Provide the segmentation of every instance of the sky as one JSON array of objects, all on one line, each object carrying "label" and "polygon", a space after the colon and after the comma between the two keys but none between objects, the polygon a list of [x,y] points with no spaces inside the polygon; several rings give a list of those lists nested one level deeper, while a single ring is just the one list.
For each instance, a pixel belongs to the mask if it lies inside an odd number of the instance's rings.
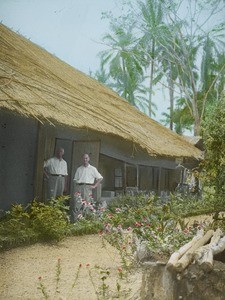
[{"label": "sky", "polygon": [[101,18],[103,11],[111,11],[115,14],[119,13],[120,8],[116,0],[0,0],[0,21],[14,31],[18,32],[24,36],[56,56],[84,73],[89,74],[89,71],[96,71],[99,67],[99,60],[96,55],[105,48],[101,41],[102,36],[107,32],[108,25],[107,21]]}]

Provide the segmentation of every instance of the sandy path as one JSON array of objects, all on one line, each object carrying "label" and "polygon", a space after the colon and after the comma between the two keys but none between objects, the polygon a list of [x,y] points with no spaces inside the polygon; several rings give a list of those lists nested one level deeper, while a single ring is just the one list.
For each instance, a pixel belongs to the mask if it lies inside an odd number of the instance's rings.
[{"label": "sandy path", "polygon": [[[129,275],[128,280],[120,279],[118,269],[121,265],[121,260],[117,251],[107,243],[103,248],[102,239],[97,235],[88,235],[90,236],[70,237],[56,245],[49,245],[37,244],[15,249],[0,253],[0,300],[12,300],[21,299],[25,300],[32,299],[43,299],[41,291],[37,288],[39,284],[39,277],[43,277],[43,282],[51,299],[71,299],[90,300],[99,299],[96,295],[95,289],[101,291],[101,276],[100,271],[108,269],[110,273],[106,281],[110,291],[109,300],[116,291],[116,282],[118,281],[124,292],[131,288],[132,290],[128,296],[121,296],[121,299],[140,299],[138,295],[142,277],[141,272],[137,270],[136,272]],[[62,271],[60,276],[59,287],[60,293],[55,294],[56,278],[56,267],[59,257]],[[73,283],[76,276],[79,264],[82,264],[75,289],[71,289]],[[91,282],[91,278],[89,274],[90,269],[94,282],[94,286]],[[93,266],[100,265],[100,270]],[[101,292],[99,298],[102,299]]]}]

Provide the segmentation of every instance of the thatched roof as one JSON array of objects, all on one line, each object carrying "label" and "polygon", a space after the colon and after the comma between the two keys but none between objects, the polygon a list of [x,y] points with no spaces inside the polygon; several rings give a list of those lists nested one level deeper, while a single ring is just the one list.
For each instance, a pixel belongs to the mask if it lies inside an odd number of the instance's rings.
[{"label": "thatched roof", "polygon": [[181,137],[139,111],[107,87],[102,84],[70,66],[45,50],[7,28],[2,24],[0,24],[0,107],[14,111],[25,116],[35,118],[42,122],[49,122],[82,129],[82,128],[91,129],[105,134],[118,136],[124,139],[132,141],[143,148],[151,155],[155,156],[200,158],[201,154],[199,150]]}]

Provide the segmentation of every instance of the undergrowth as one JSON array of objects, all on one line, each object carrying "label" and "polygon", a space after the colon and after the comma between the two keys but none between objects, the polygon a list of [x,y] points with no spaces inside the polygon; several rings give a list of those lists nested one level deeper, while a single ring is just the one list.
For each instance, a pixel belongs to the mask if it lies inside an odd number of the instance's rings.
[{"label": "undergrowth", "polygon": [[[47,204],[34,200],[28,206],[24,207],[20,204],[15,204],[11,208],[0,221],[0,249],[7,249],[21,245],[39,242],[57,242],[68,236],[74,235],[95,234],[99,232],[112,234],[107,239],[118,245],[124,246],[120,234],[123,231],[132,231],[138,239],[147,240],[150,248],[156,251],[165,251],[170,252],[177,248],[183,242],[191,238],[194,233],[193,229],[186,229],[187,225],[183,221],[185,217],[206,214],[213,214],[215,222],[213,226],[219,226],[225,231],[225,221],[223,216],[220,212],[225,212],[225,197],[222,195],[215,195],[211,193],[206,193],[202,199],[196,199],[184,197],[180,195],[172,195],[166,201],[151,195],[139,194],[135,196],[127,195],[118,197],[112,200],[107,209],[95,210],[91,211],[87,216],[84,214],[74,223],[70,223],[68,201],[68,197],[62,197],[56,200],[52,200]],[[179,224],[181,231],[176,230]],[[115,243],[115,236],[117,240]]]}]

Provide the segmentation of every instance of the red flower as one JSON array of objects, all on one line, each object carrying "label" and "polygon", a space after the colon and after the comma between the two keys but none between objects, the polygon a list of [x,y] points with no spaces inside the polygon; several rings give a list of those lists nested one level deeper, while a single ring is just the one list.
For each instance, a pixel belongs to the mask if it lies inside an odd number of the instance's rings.
[{"label": "red flower", "polygon": [[87,262],[86,267],[89,267],[91,265],[88,263]]},{"label": "red flower", "polygon": [[141,227],[142,225],[143,224],[139,222],[135,222],[134,226],[135,225],[137,227]]},{"label": "red flower", "polygon": [[186,227],[183,231],[184,234],[188,234],[189,232],[189,231]]},{"label": "red flower", "polygon": [[118,269],[119,274],[120,273],[122,272],[122,268],[120,266]]},{"label": "red flower", "polygon": [[83,267],[82,266],[81,262],[79,265],[79,268]]},{"label": "red flower", "polygon": [[38,279],[41,280],[42,280],[42,276],[39,276]]}]

